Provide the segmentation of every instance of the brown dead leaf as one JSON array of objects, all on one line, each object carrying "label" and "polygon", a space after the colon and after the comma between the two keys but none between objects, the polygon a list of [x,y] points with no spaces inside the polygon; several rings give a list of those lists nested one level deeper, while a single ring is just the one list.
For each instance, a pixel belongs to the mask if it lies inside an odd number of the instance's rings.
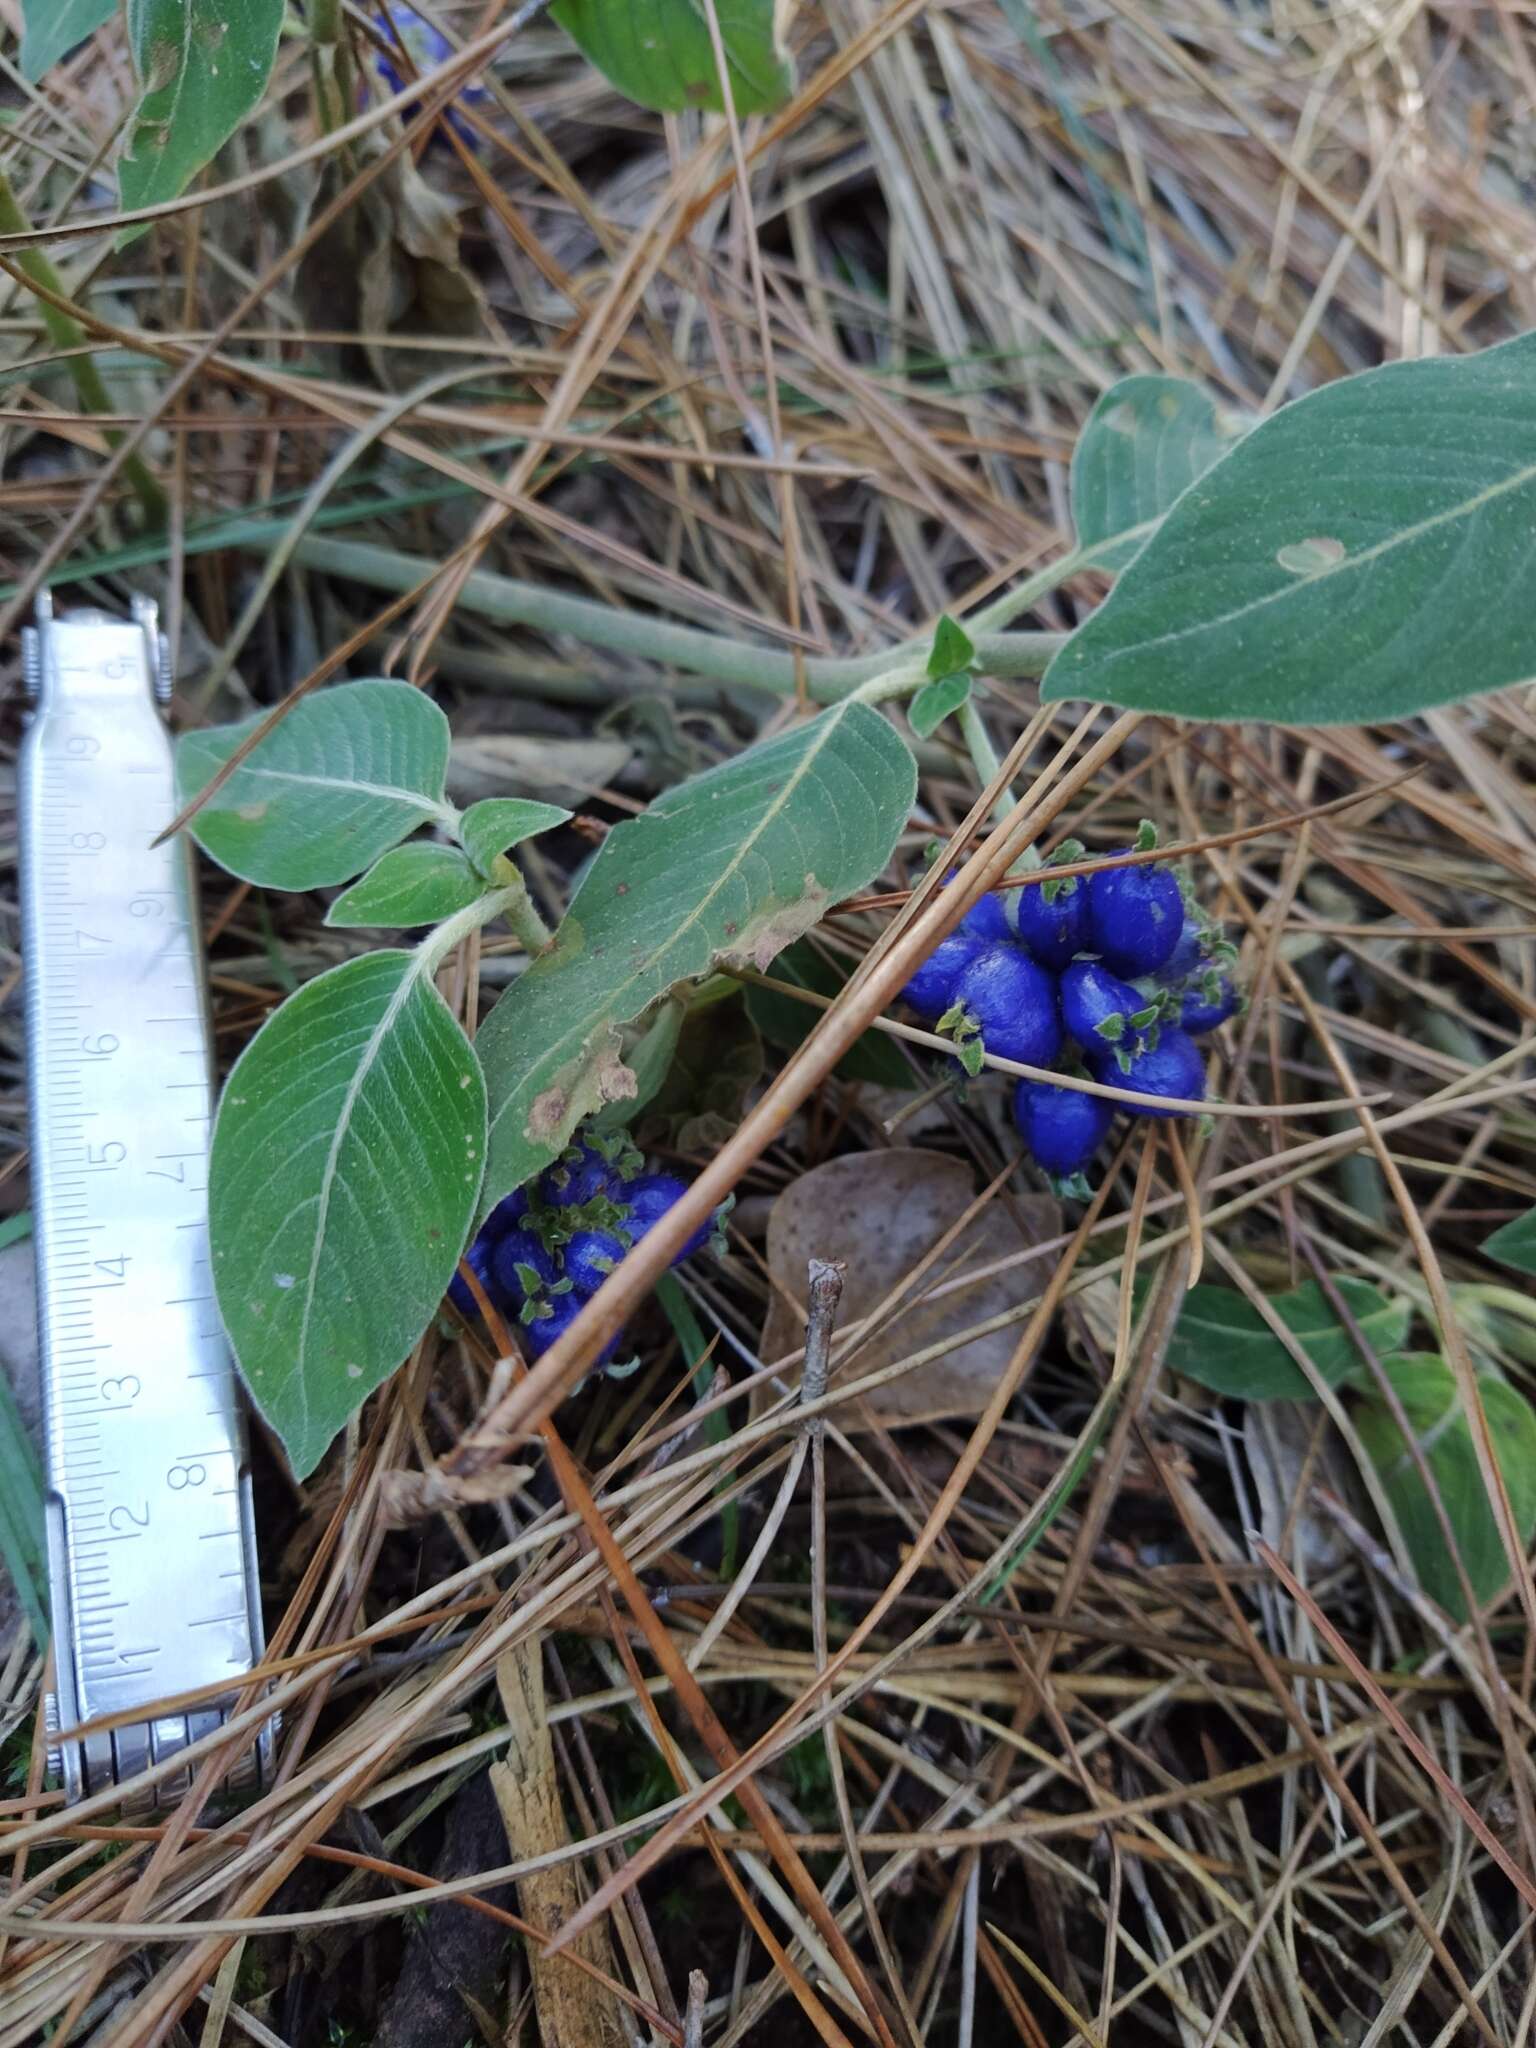
[{"label": "brown dead leaf", "polygon": [[380,1479],[380,1500],[383,1525],[391,1529],[403,1528],[438,1512],[492,1503],[509,1498],[530,1480],[532,1466],[498,1466],[482,1474],[453,1475],[435,1466],[424,1470],[391,1469],[385,1472]]},{"label": "brown dead leaf", "polygon": [[[767,1250],[772,1277],[796,1304],[802,1303],[809,1259],[840,1261],[848,1268],[839,1321],[844,1329],[875,1310],[962,1215],[977,1193],[972,1169],[956,1159],[914,1147],[839,1156],[804,1175],[780,1194],[769,1219]],[[859,1377],[1018,1305],[1041,1290],[1045,1273],[1032,1263],[987,1276],[930,1300],[923,1291],[1017,1253],[1060,1231],[1060,1205],[1047,1194],[1014,1197],[1018,1220],[1002,1197],[995,1197],[926,1275],[917,1296],[903,1302],[888,1327],[860,1348],[849,1364],[836,1363],[831,1382]],[[846,1414],[850,1426],[899,1425],[976,1415],[984,1407],[1019,1338],[1014,1325],[975,1339],[887,1385]],[[771,1364],[803,1342],[804,1314],[775,1292],[762,1338],[762,1357]]]},{"label": "brown dead leaf", "polygon": [[[510,1729],[505,1760],[491,1766],[491,1780],[514,1859],[531,1858],[569,1845],[547,1716],[540,1647],[526,1642],[504,1653],[497,1661],[497,1682]],[[562,1956],[546,1960],[542,1947],[530,1943],[528,1955],[537,2019],[537,2038],[551,2048],[624,2048],[625,2037],[614,1998],[591,1977]],[[521,1879],[517,1886],[522,1917],[545,1933],[553,1934],[574,1912],[581,1899],[575,1865],[567,1861]],[[613,1959],[605,1924],[586,1931],[573,1946],[583,1960],[612,1977]]]},{"label": "brown dead leaf", "polygon": [[[1331,1423],[1316,1404],[1279,1400],[1247,1402],[1243,1416],[1244,1449],[1258,1498],[1260,1529],[1267,1544],[1303,1567],[1310,1579],[1337,1567],[1352,1554],[1347,1536],[1305,1499],[1297,1506],[1298,1488],[1320,1482],[1348,1502],[1357,1494],[1352,1463]],[[1321,1441],[1308,1467],[1312,1446],[1320,1429]]]}]

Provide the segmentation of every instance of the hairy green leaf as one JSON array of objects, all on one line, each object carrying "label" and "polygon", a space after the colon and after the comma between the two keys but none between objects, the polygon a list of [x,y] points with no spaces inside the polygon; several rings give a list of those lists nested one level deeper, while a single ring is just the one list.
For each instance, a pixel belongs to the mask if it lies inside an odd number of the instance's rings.
[{"label": "hairy green leaf", "polygon": [[1221,415],[1204,387],[1179,377],[1148,374],[1123,378],[1101,396],[1084,425],[1071,462],[1071,502],[1079,549],[1092,552],[1095,566],[1120,570],[1133,558],[1182,492],[1229,450],[1245,423],[1230,415]]},{"label": "hairy green leaf", "polygon": [[927,666],[927,675],[932,680],[947,678],[970,667],[975,657],[974,645],[961,626],[947,613],[938,620]]},{"label": "hairy green leaf", "polygon": [[1392,720],[1536,675],[1536,609],[1528,600],[1536,531],[1536,337],[1533,333],[1476,354],[1398,362],[1325,386],[1263,421],[1181,496],[1106,600],[1058,653],[1042,689],[1046,699],[1080,698],[1205,721],[1255,719],[1293,726]]},{"label": "hairy green leaf", "polygon": [[298,1477],[311,1472],[348,1416],[402,1362],[439,1303],[467,1238],[482,1178],[486,1131],[486,1089],[473,1049],[433,985],[431,952],[385,949],[349,961],[308,983],[270,1018],[236,1064],[220,1102],[210,1160],[210,1228],[214,1284],[224,1324],[251,1396],[282,1440]]},{"label": "hairy green leaf", "polygon": [[[1313,1399],[1313,1388],[1259,1312],[1240,1292],[1219,1286],[1197,1285],[1186,1297],[1166,1355],[1169,1368],[1220,1394],[1244,1400]],[[1326,1385],[1337,1386],[1364,1372],[1364,1362],[1347,1329],[1339,1321],[1320,1285],[1309,1280],[1291,1291],[1268,1297],[1270,1307],[1303,1349]],[[1412,1313],[1408,1304],[1390,1300],[1364,1280],[1340,1275],[1333,1282],[1377,1355],[1395,1351],[1406,1341]]]},{"label": "hairy green leaf", "polygon": [[924,684],[911,699],[907,711],[908,721],[917,737],[925,739],[946,719],[970,700],[973,680],[968,672],[958,672],[939,677]]},{"label": "hairy green leaf", "polygon": [[[706,13],[699,0],[555,0],[550,13],[616,89],[642,106],[665,113],[692,108],[721,109],[723,102]],[[778,42],[775,0],[716,0],[717,17],[726,59],[732,103],[739,117],[781,105],[793,89],[794,73]]]},{"label": "hairy green leaf", "polygon": [[1486,1254],[1503,1264],[1525,1273],[1536,1275],[1536,1207],[1502,1226],[1483,1241],[1483,1249]]},{"label": "hairy green leaf", "polygon": [[488,798],[472,804],[464,813],[459,826],[459,837],[469,857],[482,872],[488,873],[493,859],[523,841],[567,822],[573,814],[558,806],[521,798]]},{"label": "hairy green leaf", "polygon": [[123,208],[137,208],[175,199],[263,98],[275,58],[286,0],[126,0],[129,39],[143,94],[133,117],[118,170]]},{"label": "hairy green leaf", "polygon": [[870,707],[850,699],[669,791],[638,818],[615,826],[592,863],[551,946],[520,976],[492,1013],[477,1038],[493,1108],[486,1206],[528,1179],[557,1153],[581,1117],[634,1088],[619,1055],[619,1031],[675,984],[705,975],[717,960],[765,966],[841,897],[866,884],[886,863],[915,796],[915,763],[890,724]]},{"label": "hairy green leaf", "polygon": [[18,65],[24,78],[34,83],[77,45],[112,17],[118,0],[23,0],[23,35]]},{"label": "hairy green leaf", "polygon": [[45,1649],[49,1640],[47,1547],[43,1473],[29,1433],[18,1408],[7,1373],[0,1371],[0,1563],[26,1610],[38,1649]]},{"label": "hairy green leaf", "polygon": [[435,924],[466,907],[487,891],[487,883],[465,853],[457,849],[421,842],[393,848],[329,907],[325,923],[333,927],[380,927],[403,928]]},{"label": "hairy green leaf", "polygon": [[[1384,1368],[1432,1473],[1473,1592],[1480,1604],[1500,1593],[1512,1574],[1493,1507],[1488,1498],[1452,1368],[1437,1354],[1415,1354],[1384,1360]],[[1466,1608],[1438,1516],[1392,1412],[1377,1395],[1358,1406],[1354,1418],[1360,1440],[1378,1472],[1424,1590],[1458,1621],[1466,1619]],[[1526,1399],[1503,1380],[1486,1373],[1476,1380],[1495,1454],[1523,1545],[1528,1548],[1536,1527],[1536,1417]]]},{"label": "hairy green leaf", "polygon": [[[228,871],[261,885],[298,891],[348,881],[428,819],[456,827],[457,814],[443,798],[449,743],[448,721],[432,701],[404,682],[376,679],[349,683],[304,697],[197,814],[189,827],[204,849]],[[178,785],[183,802],[198,793],[261,721],[257,719],[182,736],[177,751]]]}]

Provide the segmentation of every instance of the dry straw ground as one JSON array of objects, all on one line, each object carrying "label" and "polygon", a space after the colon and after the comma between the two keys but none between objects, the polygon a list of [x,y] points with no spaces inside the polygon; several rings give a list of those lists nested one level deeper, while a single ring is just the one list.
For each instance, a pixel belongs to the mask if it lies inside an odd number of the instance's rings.
[{"label": "dry straw ground", "polygon": [[[533,2041],[1217,2044],[1528,2042],[1536,2009],[1531,1596],[1524,1584],[1458,1631],[1408,1583],[1320,1409],[1248,1419],[1163,1369],[1192,1260],[1229,1285],[1274,1290],[1319,1270],[1376,1279],[1432,1318],[1454,1287],[1498,1278],[1476,1247],[1536,1195],[1529,1057],[1536,1009],[1536,723],[1520,692],[1386,731],[1127,730],[1038,711],[1030,683],[992,686],[984,718],[1021,791],[1073,792],[1055,827],[1109,847],[1149,814],[1187,841],[1280,823],[1197,857],[1202,891],[1241,938],[1253,1009],[1223,1040],[1216,1080],[1239,1115],[1179,1150],[1134,1129],[1092,1209],[1023,1253],[1009,1364],[985,1413],[889,1432],[745,1391],[771,1289],[762,1250],[767,1198],[835,1154],[918,1141],[970,1160],[991,1207],[1022,1191],[990,1084],[896,1122],[892,1099],[831,1077],[745,1169],[729,1262],[686,1283],[729,1379],[706,1427],[669,1323],[643,1312],[640,1376],[581,1394],[534,1443],[501,1441],[468,1482],[444,1466],[490,1395],[491,1351],[436,1331],[302,1496],[258,1447],[270,1680],[284,1720],[277,1782],[219,1807],[217,1751],[179,1807],[136,1822],[41,1789],[40,1660],[23,1632],[4,1666],[0,2043]],[[185,720],[270,702],[345,648],[351,671],[430,676],[460,735],[462,786],[570,790],[601,820],[796,710],[794,685],[759,693],[647,659],[623,625],[606,648],[490,614],[468,566],[780,650],[867,655],[1025,575],[1063,544],[1073,434],[1101,390],[1138,368],[1188,373],[1250,412],[1385,358],[1485,346],[1536,320],[1536,43],[1521,5],[1084,0],[811,0],[790,12],[802,90],[771,124],[636,114],[536,19],[489,64],[476,153],[386,124],[317,148],[307,46],[295,23],[263,112],[219,162],[226,191],[117,246],[105,173],[132,83],[115,25],[33,92],[10,67],[1,159],[27,218],[90,228],[53,243],[42,303],[4,249],[1,534],[7,629],[61,564],[100,602],[159,593],[178,647]],[[284,990],[348,948],[312,899],[264,899],[209,878],[220,1055],[232,1056]],[[935,738],[905,852],[963,822],[981,791],[965,750]],[[4,1013],[6,1199],[24,1205],[26,1165],[14,930]],[[491,939],[449,977],[471,1017],[516,963]],[[597,1898],[606,1909],[559,1959],[522,1937]],[[573,834],[532,869],[552,912],[582,851]],[[845,953],[887,928],[896,896],[833,921]],[[89,341],[104,382],[87,417],[62,369]],[[731,1127],[729,1095],[684,1147],[700,1165]],[[1099,594],[1086,578],[1040,605],[1047,630]],[[144,493],[168,506],[161,537],[139,539]],[[469,37],[497,12],[464,4],[444,18]],[[718,1576],[727,1508],[739,1542],[734,1581]],[[695,1791],[723,1768],[737,1789],[713,1807]],[[941,1258],[912,1285],[966,1289]],[[146,421],[138,469],[112,432]]]}]

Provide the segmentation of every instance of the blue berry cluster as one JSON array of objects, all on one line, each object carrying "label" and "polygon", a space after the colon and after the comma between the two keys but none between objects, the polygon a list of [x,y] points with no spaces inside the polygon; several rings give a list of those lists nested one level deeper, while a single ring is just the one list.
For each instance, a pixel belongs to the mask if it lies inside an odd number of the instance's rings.
[{"label": "blue berry cluster", "polygon": [[[536,1358],[556,1341],[626,1253],[687,1191],[689,1183],[675,1174],[645,1171],[642,1157],[623,1136],[575,1143],[536,1179],[498,1203],[464,1257],[489,1298],[507,1320],[521,1324],[523,1349]],[[675,1266],[693,1255],[718,1234],[723,1210],[698,1229],[672,1261]],[[462,1276],[454,1277],[448,1298],[468,1316],[476,1314],[475,1300]],[[609,1364],[622,1341],[622,1332],[611,1340],[597,1364]]]},{"label": "blue berry cluster", "polygon": [[[1205,1068],[1194,1039],[1234,1014],[1241,1000],[1226,967],[1235,954],[1216,928],[1187,905],[1180,879],[1167,864],[1146,862],[1082,877],[1052,876],[980,901],[928,957],[901,992],[911,1008],[949,1037],[970,1071],[979,1071],[982,1051],[1037,1067],[1060,1067],[1076,1054],[1094,1079],[1152,1096],[1201,1101]],[[1074,1182],[1101,1145],[1116,1112],[1107,1099],[1050,1083],[1021,1080],[1015,1092],[1014,1119],[1036,1163],[1059,1182]],[[1153,827],[1144,824],[1133,851],[1148,852],[1157,845]],[[1082,845],[1071,841],[1054,856],[1057,863],[1081,861]],[[1136,1113],[1170,1117],[1188,1112],[1146,1107]]]}]

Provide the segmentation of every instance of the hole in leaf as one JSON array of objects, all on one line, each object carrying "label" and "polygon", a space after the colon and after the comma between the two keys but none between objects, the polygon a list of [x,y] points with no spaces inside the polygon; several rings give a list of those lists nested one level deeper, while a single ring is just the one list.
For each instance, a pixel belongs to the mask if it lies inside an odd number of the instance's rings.
[{"label": "hole in leaf", "polygon": [[1315,574],[1335,566],[1345,558],[1347,550],[1343,542],[1333,537],[1311,537],[1285,546],[1277,552],[1276,559],[1280,566],[1289,572],[1299,575]]}]

